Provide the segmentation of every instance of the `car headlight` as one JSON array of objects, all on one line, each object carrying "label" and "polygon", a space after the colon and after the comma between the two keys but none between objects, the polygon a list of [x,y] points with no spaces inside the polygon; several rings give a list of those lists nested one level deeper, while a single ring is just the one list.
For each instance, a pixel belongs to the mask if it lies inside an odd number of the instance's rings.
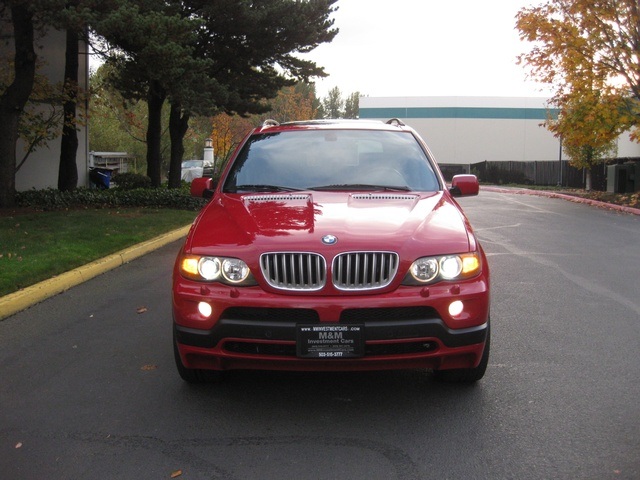
[{"label": "car headlight", "polygon": [[248,276],[250,272],[248,267],[244,261],[237,259],[227,258],[222,261],[222,274],[225,279],[230,282],[235,284],[243,282]]},{"label": "car headlight", "polygon": [[234,258],[186,255],[181,259],[180,266],[180,271],[182,275],[193,280],[212,282],[219,282],[234,285],[248,286],[257,284],[251,273],[249,268],[244,261]]},{"label": "car headlight", "polygon": [[403,281],[403,285],[422,285],[445,280],[451,281],[469,278],[478,274],[481,269],[481,262],[479,252],[473,252],[468,254],[450,255],[434,257],[422,257],[413,262]]}]

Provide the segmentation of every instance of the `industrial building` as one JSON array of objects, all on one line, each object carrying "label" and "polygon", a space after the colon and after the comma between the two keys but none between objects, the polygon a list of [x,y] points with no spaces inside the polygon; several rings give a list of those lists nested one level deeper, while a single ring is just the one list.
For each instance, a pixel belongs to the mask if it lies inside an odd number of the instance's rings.
[{"label": "industrial building", "polygon": [[[547,105],[548,99],[535,97],[361,97],[359,106],[360,118],[385,120],[394,117],[413,127],[428,143],[436,159],[445,172],[470,172],[482,164],[496,165],[492,162],[509,162],[509,166],[521,170],[531,183],[550,184],[560,180],[563,173],[568,176],[567,155],[560,149],[560,140],[541,125],[551,116],[557,115],[557,111],[550,110]],[[632,142],[625,133],[618,140],[617,157],[621,159],[640,159],[640,144]],[[606,174],[606,167],[603,163],[602,171]]]}]

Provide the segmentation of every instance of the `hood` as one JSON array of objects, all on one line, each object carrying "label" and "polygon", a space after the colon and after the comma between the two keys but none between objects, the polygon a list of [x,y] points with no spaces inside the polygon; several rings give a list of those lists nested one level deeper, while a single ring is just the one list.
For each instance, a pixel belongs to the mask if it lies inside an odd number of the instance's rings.
[{"label": "hood", "polygon": [[424,194],[402,193],[306,192],[302,193],[270,194],[217,195],[201,213],[188,241],[187,248],[195,253],[224,255],[231,246],[238,254],[243,248],[256,249],[258,254],[268,251],[317,251],[329,248],[321,242],[325,235],[336,236],[337,242],[330,247],[337,251],[376,250],[406,252],[415,250],[415,256],[423,256],[465,252],[470,250],[470,226],[457,205],[444,191]]}]

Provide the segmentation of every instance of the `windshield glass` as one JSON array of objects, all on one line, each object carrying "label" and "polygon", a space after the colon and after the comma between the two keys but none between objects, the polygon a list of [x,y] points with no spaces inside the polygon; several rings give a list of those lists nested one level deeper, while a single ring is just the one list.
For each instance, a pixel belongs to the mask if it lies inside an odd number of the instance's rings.
[{"label": "windshield glass", "polygon": [[439,191],[438,179],[425,153],[411,133],[369,130],[311,130],[267,133],[251,137],[241,150],[223,186],[225,192],[320,189],[326,190],[355,189],[361,190],[383,188],[419,191]]}]

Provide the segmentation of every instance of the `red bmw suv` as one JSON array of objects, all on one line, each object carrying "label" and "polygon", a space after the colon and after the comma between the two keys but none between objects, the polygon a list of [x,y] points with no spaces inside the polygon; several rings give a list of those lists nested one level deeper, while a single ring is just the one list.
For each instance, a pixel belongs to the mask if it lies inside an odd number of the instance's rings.
[{"label": "red bmw suv", "polygon": [[489,270],[485,254],[454,196],[478,195],[478,181],[474,175],[457,175],[448,189],[431,152],[416,132],[396,118],[387,122],[333,120],[283,123],[269,121],[249,133],[234,153],[217,184],[209,178],[195,179],[191,186],[192,194],[211,198],[196,219],[176,259],[173,276],[173,324],[175,360],[180,377],[189,382],[215,381],[224,370],[240,369],[338,371],[343,370],[431,369],[439,380],[471,383],[484,377],[490,348],[490,301]]}]

